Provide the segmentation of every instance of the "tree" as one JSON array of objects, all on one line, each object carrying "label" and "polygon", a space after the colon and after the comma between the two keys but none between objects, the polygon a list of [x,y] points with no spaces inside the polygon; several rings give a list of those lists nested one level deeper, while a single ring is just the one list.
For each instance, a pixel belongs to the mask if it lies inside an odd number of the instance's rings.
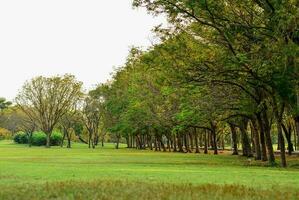
[{"label": "tree", "polygon": [[99,129],[101,114],[101,100],[99,99],[95,99],[90,96],[89,96],[85,98],[83,108],[83,120],[86,128],[88,132],[88,142],[89,148],[96,148],[94,147],[98,144],[99,136]]},{"label": "tree", "polygon": [[82,83],[76,80],[74,76],[70,75],[63,75],[65,76],[44,77],[40,76],[26,82],[18,95],[15,100],[18,106],[30,119],[34,120],[41,130],[47,134],[47,140],[46,147],[50,148],[50,137],[55,127],[63,116],[70,110],[75,107],[78,101],[82,96]]},{"label": "tree", "polygon": [[297,14],[298,6],[297,2],[289,0],[285,1],[248,0],[244,1],[239,0],[228,2],[224,0],[217,1],[209,0],[198,1],[172,0],[134,0],[134,6],[144,6],[151,12],[157,14],[164,13],[177,30],[189,31],[204,43],[216,46],[224,51],[223,67],[221,71],[213,70],[219,72],[214,82],[237,87],[250,96],[257,103],[256,118],[262,117],[259,124],[264,134],[270,163],[274,165],[275,161],[271,137],[271,130],[269,113],[273,113],[278,132],[279,142],[281,146],[281,160],[282,166],[286,167],[284,140],[281,126],[285,105],[294,102],[289,100],[294,96],[298,96],[298,75],[297,62],[296,58],[299,46],[298,25],[298,19]]},{"label": "tree", "polygon": [[1,98],[0,96],[0,112],[5,109],[9,107],[12,103],[13,102],[8,101],[7,102],[5,98]]}]

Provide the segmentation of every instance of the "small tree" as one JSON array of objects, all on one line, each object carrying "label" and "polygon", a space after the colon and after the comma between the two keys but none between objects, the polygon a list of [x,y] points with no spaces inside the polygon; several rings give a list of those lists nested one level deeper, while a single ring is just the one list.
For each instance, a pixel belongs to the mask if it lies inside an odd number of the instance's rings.
[{"label": "small tree", "polygon": [[62,117],[70,110],[74,107],[82,95],[82,83],[76,80],[76,78],[72,75],[65,75],[63,76],[56,76],[48,78],[40,76],[33,79],[25,83],[22,89],[17,96],[15,100],[17,104],[20,108],[28,117],[28,118],[32,119],[39,125],[41,130],[47,134],[47,140],[46,147],[50,148],[50,137],[52,132],[54,128]]},{"label": "small tree", "polygon": [[87,97],[85,100],[83,108],[83,120],[87,130],[88,130],[88,140],[89,148],[95,148],[95,147],[98,143],[99,133],[99,129],[101,114],[101,100],[92,98],[93,97]]}]

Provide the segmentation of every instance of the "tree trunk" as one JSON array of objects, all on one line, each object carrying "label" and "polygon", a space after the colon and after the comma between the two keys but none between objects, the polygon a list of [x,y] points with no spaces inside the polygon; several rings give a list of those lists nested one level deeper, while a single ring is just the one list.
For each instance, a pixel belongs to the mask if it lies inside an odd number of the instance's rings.
[{"label": "tree trunk", "polygon": [[61,147],[65,146],[64,145],[64,141],[66,136],[66,132],[64,128],[63,129],[63,134],[64,132],[63,137],[61,143]]},{"label": "tree trunk", "polygon": [[29,133],[28,139],[28,143],[29,147],[32,147],[32,137],[33,133]]},{"label": "tree trunk", "polygon": [[288,146],[288,155],[290,155],[291,157],[293,150],[294,152],[294,147],[292,141],[292,130],[290,126],[287,130],[287,128],[282,122],[282,128],[285,134],[287,140]]},{"label": "tree trunk", "polygon": [[173,137],[173,144],[174,152],[177,152],[177,144],[176,140],[177,142],[176,134],[174,134]]},{"label": "tree trunk", "polygon": [[265,136],[264,127],[262,119],[260,114],[255,115],[257,116],[258,123],[260,131],[260,135],[261,151],[261,159],[262,161],[266,161],[268,160],[266,147]]},{"label": "tree trunk", "polygon": [[117,135],[116,148],[117,149],[119,149],[119,145],[120,137],[117,133]]},{"label": "tree trunk", "polygon": [[194,129],[194,138],[195,142],[196,152],[194,153],[200,153],[200,151],[198,139],[197,129],[195,127]]},{"label": "tree trunk", "polygon": [[216,127],[213,123],[212,121],[211,123],[211,132],[212,142],[212,146],[214,151],[214,155],[218,155],[218,151],[217,140]]},{"label": "tree trunk", "polygon": [[189,142],[188,134],[186,134],[188,133],[184,134],[183,138],[184,137],[185,148],[188,153],[191,153]]},{"label": "tree trunk", "polygon": [[243,156],[251,157],[253,156],[251,148],[250,142],[247,131],[248,121],[247,119],[243,119],[240,125],[241,136],[243,149]]},{"label": "tree trunk", "polygon": [[171,152],[171,147],[169,138],[167,136],[167,147],[169,152]]},{"label": "tree trunk", "polygon": [[256,120],[254,119],[250,121],[252,122],[251,125],[251,132],[252,130],[255,146],[255,158],[256,160],[260,160],[262,159],[262,155],[260,141],[257,125]]},{"label": "tree trunk", "polygon": [[278,107],[277,103],[275,99],[275,97],[273,97],[273,109],[275,114],[277,130],[278,134],[278,140],[280,144],[280,151],[281,165],[282,167],[286,167],[287,165],[286,161],[285,148],[285,142],[284,137],[282,131],[282,120],[284,109],[284,105],[282,105],[281,111]]},{"label": "tree trunk", "polygon": [[208,132],[209,131],[205,130],[204,137],[204,154],[208,154]]},{"label": "tree trunk", "polygon": [[181,134],[179,133],[177,134],[178,140],[178,144],[179,152],[183,153],[184,152],[182,144]]},{"label": "tree trunk", "polygon": [[232,124],[230,124],[231,131],[232,137],[232,147],[233,151],[232,155],[238,155],[238,144],[237,135],[236,126]]},{"label": "tree trunk", "polygon": [[296,149],[299,150],[299,116],[297,116],[294,118],[295,122],[296,132],[295,130],[296,134],[296,140],[297,142]]},{"label": "tree trunk", "polygon": [[67,148],[71,148],[71,134],[69,133],[67,133],[67,139],[68,141]]},{"label": "tree trunk", "polygon": [[101,146],[104,147],[104,137],[102,137],[101,140]]},{"label": "tree trunk", "polygon": [[272,140],[271,135],[271,128],[269,124],[269,121],[266,111],[263,111],[263,122],[265,134],[266,144],[268,152],[269,161],[270,165],[275,165],[275,158],[274,153]]},{"label": "tree trunk", "polygon": [[51,143],[50,139],[51,135],[50,133],[46,133],[46,148],[50,148],[51,146],[50,141]]}]

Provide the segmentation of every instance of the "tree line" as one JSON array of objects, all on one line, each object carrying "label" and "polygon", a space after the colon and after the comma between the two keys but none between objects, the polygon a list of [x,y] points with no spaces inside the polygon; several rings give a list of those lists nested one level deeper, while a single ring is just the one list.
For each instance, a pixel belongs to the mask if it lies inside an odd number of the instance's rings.
[{"label": "tree line", "polygon": [[290,156],[298,144],[299,137],[298,84],[298,56],[299,38],[298,19],[299,3],[294,1],[266,0],[211,1],[207,0],[196,1],[188,0],[134,0],[134,7],[144,7],[156,16],[162,14],[168,17],[169,27],[156,27],[155,30],[161,42],[144,51],[137,48],[132,49],[125,65],[116,71],[112,81],[99,87],[96,93],[105,100],[104,106],[109,130],[117,135],[125,137],[129,147],[146,148],[165,151],[198,152],[202,146],[206,154],[211,147],[216,155],[219,149],[229,145],[233,148],[233,154],[238,154],[238,142],[242,143],[242,154],[249,157],[254,156],[256,160],[268,161],[271,165],[275,164],[275,153],[274,144],[277,144],[280,154],[281,166],[286,167],[286,151]]},{"label": "tree line", "polygon": [[[154,15],[165,15],[168,20],[168,27],[158,26],[154,30],[160,42],[145,50],[138,48],[132,48],[125,64],[115,71],[112,79],[86,94],[82,93],[82,84],[70,75],[48,78],[38,77],[26,83],[16,99],[17,106],[26,114],[28,133],[37,127],[46,133],[49,139],[54,127],[61,127],[70,148],[72,132],[92,149],[103,140],[108,132],[114,139],[117,149],[124,138],[129,148],[191,153],[208,152],[212,150],[214,154],[218,154],[219,149],[231,148],[233,156],[240,154],[263,161],[268,161],[271,166],[276,163],[276,144],[280,157],[280,162],[283,167],[287,166],[286,152],[290,155],[299,147],[299,113],[298,60],[299,34],[298,23],[299,3],[291,0],[221,0],[217,1],[207,0],[133,0],[133,7],[144,7]],[[83,129],[88,134],[82,138]]]}]

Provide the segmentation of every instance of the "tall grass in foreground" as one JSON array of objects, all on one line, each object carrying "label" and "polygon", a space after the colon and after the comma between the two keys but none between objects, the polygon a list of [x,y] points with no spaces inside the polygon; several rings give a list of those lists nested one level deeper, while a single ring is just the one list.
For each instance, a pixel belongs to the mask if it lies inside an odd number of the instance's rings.
[{"label": "tall grass in foreground", "polygon": [[123,180],[119,181],[101,180],[96,181],[85,182],[79,181],[72,181],[38,184],[18,185],[14,187],[3,186],[0,191],[0,199],[12,200],[19,199],[23,200],[42,199],[64,199],[68,200],[103,199],[123,199],[129,200],[140,199],[144,200],[151,199],[180,199],[184,200],[199,199],[218,200],[222,199],[226,200],[239,199],[247,200],[248,199],[260,200],[281,199],[287,200],[292,199],[299,199],[299,191],[289,188],[280,189],[276,188],[265,190],[249,188],[244,186],[230,185],[218,185],[210,184],[195,186],[191,184],[178,184],[154,183],[134,182]]}]

